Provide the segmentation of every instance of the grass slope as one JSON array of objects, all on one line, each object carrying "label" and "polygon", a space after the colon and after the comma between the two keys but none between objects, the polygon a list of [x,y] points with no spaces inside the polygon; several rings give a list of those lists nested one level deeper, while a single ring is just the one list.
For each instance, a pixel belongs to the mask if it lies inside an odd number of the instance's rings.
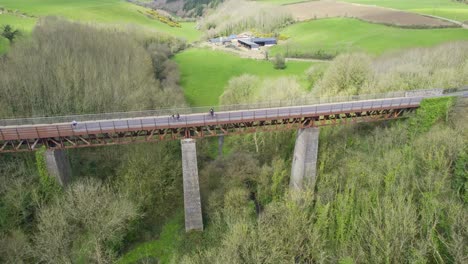
[{"label": "grass slope", "polygon": [[176,246],[178,242],[179,233],[183,230],[184,215],[182,210],[173,217],[163,226],[162,231],[158,240],[151,241],[140,245],[134,249],[124,255],[117,263],[119,264],[142,263],[169,263],[171,257]]},{"label": "grass slope", "polygon": [[412,47],[422,47],[433,46],[445,42],[457,40],[464,40],[468,39],[468,30],[459,28],[451,29],[405,29],[376,24],[369,23],[353,19],[343,18],[332,18],[298,23],[290,26],[283,30],[282,33],[291,37],[288,41],[272,48],[273,53],[280,52],[287,53],[291,55],[311,54],[321,50],[327,53],[340,53],[350,51],[359,51],[368,52],[374,54],[380,54],[386,51]]},{"label": "grass slope", "polygon": [[257,2],[272,3],[270,4],[284,5],[298,3],[311,1],[315,1],[313,0],[257,0]]},{"label": "grass slope", "polygon": [[460,21],[468,21],[468,5],[455,2],[451,0],[344,0],[342,1],[362,4],[373,5],[391,8],[413,12],[422,14],[433,15],[443,17]]},{"label": "grass slope", "polygon": [[213,51],[206,49],[190,49],[176,55],[175,60],[179,65],[181,72],[181,83],[185,93],[187,101],[193,106],[209,106],[218,104],[218,100],[229,80],[233,77],[247,73],[263,77],[273,77],[289,75],[301,75],[312,64],[309,62],[288,62],[286,70],[275,70],[271,62],[265,61],[258,61],[250,59],[243,59],[231,54],[218,51]]},{"label": "grass slope", "polygon": [[0,15],[0,25],[6,24],[10,24],[27,32],[31,30],[35,23],[38,17],[51,15],[56,16],[62,16],[74,20],[89,22],[127,24],[134,24],[163,32],[192,41],[199,39],[201,33],[195,29],[195,23],[183,23],[181,28],[171,27],[158,21],[150,19],[137,11],[145,11],[145,8],[120,0],[73,0],[75,1],[64,0],[1,0],[0,6],[12,10],[17,10],[35,18],[25,17],[19,15],[5,14]]},{"label": "grass slope", "polygon": [[9,47],[9,45],[8,40],[2,37],[0,37],[0,54],[4,54],[3,53],[7,52],[7,51]]}]

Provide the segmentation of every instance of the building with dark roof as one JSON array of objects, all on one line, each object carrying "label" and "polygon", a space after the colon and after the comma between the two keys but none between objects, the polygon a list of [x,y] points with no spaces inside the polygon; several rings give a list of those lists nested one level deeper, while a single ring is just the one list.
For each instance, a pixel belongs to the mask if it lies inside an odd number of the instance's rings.
[{"label": "building with dark roof", "polygon": [[275,38],[258,38],[246,37],[243,35],[231,35],[227,37],[223,37],[213,38],[209,40],[209,41],[214,44],[223,44],[223,45],[231,43],[233,40],[237,40],[239,44],[249,49],[256,50],[257,50],[262,46],[269,46],[276,45],[277,43],[277,39]]},{"label": "building with dark roof", "polygon": [[249,40],[261,46],[269,46],[276,45],[277,43],[277,39],[275,38],[253,38]]},{"label": "building with dark roof", "polygon": [[249,40],[251,39],[239,39],[238,42],[243,46],[252,50],[258,50],[260,46],[259,44],[258,46],[258,44],[251,41]]}]

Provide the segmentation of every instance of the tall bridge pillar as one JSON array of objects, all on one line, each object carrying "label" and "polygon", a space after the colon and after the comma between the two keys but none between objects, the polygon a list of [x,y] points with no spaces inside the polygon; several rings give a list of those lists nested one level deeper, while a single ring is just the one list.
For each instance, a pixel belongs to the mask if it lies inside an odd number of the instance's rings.
[{"label": "tall bridge pillar", "polygon": [[184,200],[185,218],[185,227],[186,231],[197,230],[203,230],[203,225],[199,184],[197,163],[196,144],[194,139],[181,139],[182,155],[183,177]]},{"label": "tall bridge pillar", "polygon": [[319,138],[319,128],[307,128],[303,129],[299,129],[297,133],[294,152],[290,182],[290,188],[297,190],[302,188],[307,187],[313,188],[315,184],[317,167],[316,169],[317,162]]},{"label": "tall bridge pillar", "polygon": [[62,186],[66,186],[70,182],[71,178],[71,170],[70,163],[67,157],[65,150],[53,149],[47,149],[44,154],[45,156],[45,161],[47,169],[50,175],[56,178],[57,182]]}]

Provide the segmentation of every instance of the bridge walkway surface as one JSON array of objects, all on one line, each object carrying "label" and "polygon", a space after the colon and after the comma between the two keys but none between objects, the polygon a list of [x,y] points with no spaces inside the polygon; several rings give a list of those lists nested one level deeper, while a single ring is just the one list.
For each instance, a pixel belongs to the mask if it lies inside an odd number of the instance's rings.
[{"label": "bridge walkway surface", "polygon": [[[218,107],[226,111],[217,111],[214,116],[209,115],[207,108],[186,108],[182,109],[88,115],[39,118],[9,119],[0,120],[0,152],[32,151],[41,146],[52,149],[70,148],[117,144],[127,144],[148,141],[170,140],[253,132],[262,127],[269,129],[292,129],[355,122],[369,122],[387,119],[393,119],[401,117],[404,113],[418,108],[422,100],[426,98],[445,96],[466,96],[467,92],[463,90],[444,94],[412,95],[408,96],[407,92],[380,96],[395,96],[379,99],[377,95],[357,96],[336,99],[332,100],[351,100],[327,103],[332,99],[320,99],[313,101],[303,100],[304,105],[296,105],[282,106],[283,102],[275,103],[267,103],[245,106],[226,106]],[[181,116],[178,120],[168,114],[180,112]],[[77,125],[72,125],[72,120],[77,120]],[[240,109],[243,107],[249,107],[255,109]],[[373,97],[376,99],[369,99],[365,97]]]}]

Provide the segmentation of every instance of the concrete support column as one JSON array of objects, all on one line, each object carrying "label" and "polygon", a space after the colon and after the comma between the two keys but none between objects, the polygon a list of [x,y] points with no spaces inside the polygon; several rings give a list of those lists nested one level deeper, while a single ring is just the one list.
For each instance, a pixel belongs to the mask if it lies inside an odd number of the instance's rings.
[{"label": "concrete support column", "polygon": [[62,186],[66,186],[71,180],[71,169],[69,161],[66,155],[65,150],[58,150],[49,149],[44,152],[47,169],[50,175],[56,178],[57,182]]},{"label": "concrete support column", "polygon": [[203,225],[200,194],[199,186],[197,162],[196,148],[195,139],[181,139],[182,155],[183,177],[184,200],[185,218],[185,227],[186,231],[197,230],[203,230]]},{"label": "concrete support column", "polygon": [[319,138],[319,128],[306,128],[304,129],[300,129],[297,131],[297,135],[295,144],[294,155],[292,163],[292,169],[290,181],[290,188],[298,190],[306,187],[309,188],[314,188],[316,177],[317,167],[317,162]]}]

